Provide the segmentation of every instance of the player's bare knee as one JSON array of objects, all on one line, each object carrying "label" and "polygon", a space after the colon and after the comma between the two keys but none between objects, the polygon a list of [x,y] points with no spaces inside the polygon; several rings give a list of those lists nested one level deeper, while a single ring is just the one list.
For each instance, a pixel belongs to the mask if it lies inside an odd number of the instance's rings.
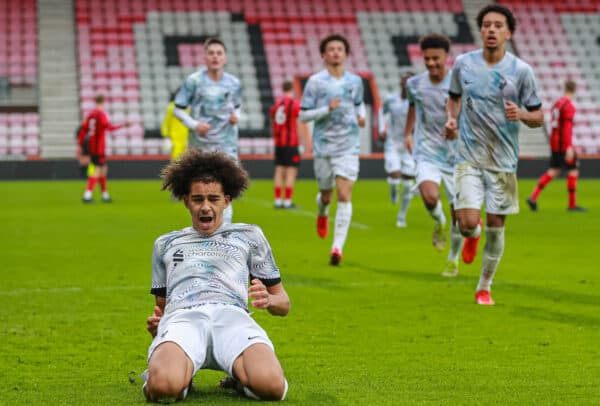
[{"label": "player's bare knee", "polygon": [[188,383],[183,380],[173,376],[157,368],[155,371],[151,371],[148,379],[145,393],[147,398],[151,400],[158,400],[164,398],[178,398],[186,387]]},{"label": "player's bare knee", "polygon": [[282,374],[275,371],[266,371],[265,373],[261,373],[259,377],[253,377],[248,386],[261,400],[281,400],[285,392],[285,379]]}]

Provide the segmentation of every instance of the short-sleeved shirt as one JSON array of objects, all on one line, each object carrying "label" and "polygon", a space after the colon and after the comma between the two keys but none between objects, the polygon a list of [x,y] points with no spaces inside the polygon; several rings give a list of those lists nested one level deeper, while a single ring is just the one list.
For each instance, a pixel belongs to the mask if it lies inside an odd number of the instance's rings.
[{"label": "short-sleeved shirt", "polygon": [[296,147],[299,145],[299,141],[297,129],[297,121],[300,110],[300,101],[288,96],[284,96],[277,99],[270,109],[270,115],[272,122],[272,128],[274,141],[276,147]]},{"label": "short-sleeved shirt", "polygon": [[334,78],[326,69],[311,76],[305,86],[301,104],[302,110],[310,110],[328,106],[332,99],[339,99],[341,102],[339,106],[324,117],[315,120],[312,139],[313,153],[314,157],[333,157],[347,155],[358,155],[360,147],[359,127],[357,117],[357,107],[363,103],[363,86],[362,79],[357,75],[345,71],[341,78]]},{"label": "short-sleeved shirt", "polygon": [[510,101],[531,111],[539,109],[541,104],[533,71],[529,65],[508,51],[500,62],[490,68],[484,58],[482,50],[476,50],[457,57],[453,70],[450,92],[452,96],[461,96],[461,112],[459,120],[458,162],[466,162],[475,167],[501,172],[516,172],[519,152],[519,121],[508,121],[505,116],[505,102]]},{"label": "short-sleeved shirt", "polygon": [[402,99],[400,92],[389,95],[383,103],[382,110],[383,114],[389,124],[385,144],[391,146],[402,147],[404,144],[404,133],[406,124],[406,120],[409,107],[408,99]]},{"label": "short-sleeved shirt", "polygon": [[447,119],[446,106],[450,84],[451,71],[449,71],[441,82],[436,84],[432,83],[427,71],[410,78],[407,82],[407,90],[409,102],[415,109],[415,121],[413,155],[417,162],[430,162],[445,171],[452,171],[456,160],[456,141],[449,141],[444,136],[444,129]]},{"label": "short-sleeved shirt", "polygon": [[189,75],[174,100],[176,106],[183,109],[190,106],[190,115],[193,119],[210,124],[211,128],[206,135],[202,137],[194,130],[190,130],[190,135],[188,140],[189,146],[205,150],[219,150],[237,159],[238,153],[238,127],[229,123],[230,115],[241,106],[241,98],[242,92],[240,81],[233,75],[223,72],[222,77],[216,82],[209,77],[206,68]]},{"label": "short-sleeved shirt", "polygon": [[78,139],[79,145],[83,146],[86,138],[90,155],[95,156],[104,157],[106,154],[106,131],[113,131],[122,127],[122,125],[113,125],[110,121],[108,114],[103,110],[99,108],[95,108],[88,114],[80,128]]},{"label": "short-sleeved shirt", "polygon": [[224,224],[211,235],[203,235],[191,227],[163,235],[155,241],[152,259],[152,285],[151,294],[166,297],[166,312],[212,303],[236,306],[248,310],[248,284],[250,278],[258,278],[267,286],[273,286],[280,282],[280,273],[272,255],[271,248],[260,228],[255,225],[239,223]]},{"label": "short-sleeved shirt", "polygon": [[550,144],[552,152],[565,152],[568,148],[572,146],[572,140],[573,122],[576,110],[574,105],[570,99],[563,96],[555,102],[551,110],[551,129]]}]

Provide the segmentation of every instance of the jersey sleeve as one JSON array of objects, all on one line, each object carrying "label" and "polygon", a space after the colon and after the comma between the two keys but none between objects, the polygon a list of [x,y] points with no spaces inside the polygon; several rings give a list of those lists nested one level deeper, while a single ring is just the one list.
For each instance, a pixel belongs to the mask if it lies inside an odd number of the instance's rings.
[{"label": "jersey sleeve", "polygon": [[166,297],[167,292],[166,275],[166,269],[163,258],[165,243],[163,238],[160,238],[155,241],[152,256],[152,287],[150,293],[156,296]]},{"label": "jersey sleeve", "polygon": [[361,77],[357,77],[358,87],[356,94],[354,95],[354,99],[353,101],[356,107],[363,103],[364,99],[364,88],[363,81]]},{"label": "jersey sleeve", "polygon": [[187,108],[191,102],[196,88],[196,84],[190,75],[186,80],[179,90],[175,97],[174,101],[177,108],[183,109]]},{"label": "jersey sleeve", "polygon": [[458,57],[456,61],[455,65],[452,70],[450,82],[449,93],[450,96],[458,98],[462,95],[462,87],[460,79],[461,65],[462,58]]},{"label": "jersey sleeve", "polygon": [[409,103],[409,105],[414,105],[415,103],[415,91],[414,86],[415,88],[415,83],[412,79],[407,82],[406,88],[407,92],[407,99]]},{"label": "jersey sleeve", "polygon": [[86,119],[82,124],[79,129],[78,136],[78,143],[81,147],[82,146],[86,135],[89,130],[88,120],[86,117]]},{"label": "jersey sleeve", "polygon": [[301,109],[306,110],[314,109],[318,106],[316,105],[317,99],[317,92],[315,80],[310,77],[305,86],[301,101]]},{"label": "jersey sleeve", "polygon": [[240,83],[238,82],[235,88],[235,90],[233,96],[233,102],[235,109],[239,109],[240,108],[242,103],[242,99],[243,89]]},{"label": "jersey sleeve", "polygon": [[565,103],[561,112],[561,119],[560,121],[562,126],[561,131],[563,137],[563,141],[566,148],[573,146],[573,136],[572,138],[573,130],[573,123],[575,112],[575,108],[573,104],[569,102],[570,103]]},{"label": "jersey sleeve", "polygon": [[292,118],[297,118],[299,115],[301,108],[300,101],[296,99],[294,99],[292,106]]},{"label": "jersey sleeve", "polygon": [[253,244],[252,244],[248,261],[249,272],[251,278],[256,278],[262,281],[265,286],[272,286],[281,282],[280,272],[274,261],[271,248],[262,231],[258,226],[253,226],[251,231]]},{"label": "jersey sleeve", "polygon": [[524,106],[528,111],[538,110],[542,105],[541,101],[538,95],[537,86],[536,80],[532,68],[527,65],[524,71],[522,80],[521,85],[519,99],[520,97],[520,104]]}]

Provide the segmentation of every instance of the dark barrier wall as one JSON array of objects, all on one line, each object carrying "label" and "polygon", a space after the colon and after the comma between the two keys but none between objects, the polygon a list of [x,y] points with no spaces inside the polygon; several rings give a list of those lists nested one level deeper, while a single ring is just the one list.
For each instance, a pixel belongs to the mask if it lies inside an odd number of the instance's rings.
[{"label": "dark barrier wall", "polygon": [[[64,179],[79,179],[78,164],[75,160],[40,160],[38,161],[0,161],[0,180],[41,180]],[[161,168],[167,164],[167,160],[111,160],[107,163],[109,167],[109,179],[158,179]],[[547,169],[548,158],[520,160],[518,175],[521,178],[537,178]],[[245,168],[249,171],[252,178],[261,179],[272,179],[274,169],[273,160],[252,160],[242,161]],[[364,179],[382,179],[386,177],[383,165],[383,161],[379,159],[361,159],[360,173],[359,178]],[[582,178],[600,178],[600,159],[582,159],[580,169]],[[304,160],[299,167],[299,178],[314,178],[312,160]]]}]

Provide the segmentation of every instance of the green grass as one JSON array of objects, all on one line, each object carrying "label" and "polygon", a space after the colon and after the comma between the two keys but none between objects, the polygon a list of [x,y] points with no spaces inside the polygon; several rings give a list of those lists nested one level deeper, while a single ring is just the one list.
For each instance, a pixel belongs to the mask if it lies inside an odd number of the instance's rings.
[{"label": "green grass", "polygon": [[[315,181],[300,181],[296,193],[300,211],[272,210],[271,182],[255,180],[243,199],[234,204],[234,220],[260,224],[271,243],[293,306],[288,318],[274,318],[261,311],[254,315],[270,334],[291,386],[286,404],[313,405],[488,404],[596,404],[600,398],[600,311],[599,276],[600,181],[579,182],[579,202],[590,209],[589,213],[566,213],[566,186],[562,180],[551,183],[541,196],[539,213],[532,213],[523,205],[521,214],[507,219],[506,248],[493,288],[496,307],[475,306],[473,296],[479,273],[480,254],[472,265],[461,264],[459,277],[449,280],[439,276],[447,254],[435,252],[430,243],[432,221],[416,198],[408,214],[409,229],[395,229],[395,208],[388,202],[386,181],[358,181],[354,194],[354,218],[340,268],[327,266],[331,237],[321,241],[314,232]],[[0,404],[115,405],[144,404],[139,377],[129,383],[129,371],[143,372],[150,338],[145,329],[145,319],[152,312],[153,298],[149,293],[152,243],[159,234],[189,225],[189,216],[180,204],[172,202],[155,181],[110,181],[114,204],[81,205],[82,182],[0,182],[0,241],[2,260],[0,275],[0,360]],[[197,387],[185,403],[224,405],[250,402],[215,387],[222,373],[202,370],[195,379]],[[520,182],[522,202],[533,186],[533,181]]]}]

